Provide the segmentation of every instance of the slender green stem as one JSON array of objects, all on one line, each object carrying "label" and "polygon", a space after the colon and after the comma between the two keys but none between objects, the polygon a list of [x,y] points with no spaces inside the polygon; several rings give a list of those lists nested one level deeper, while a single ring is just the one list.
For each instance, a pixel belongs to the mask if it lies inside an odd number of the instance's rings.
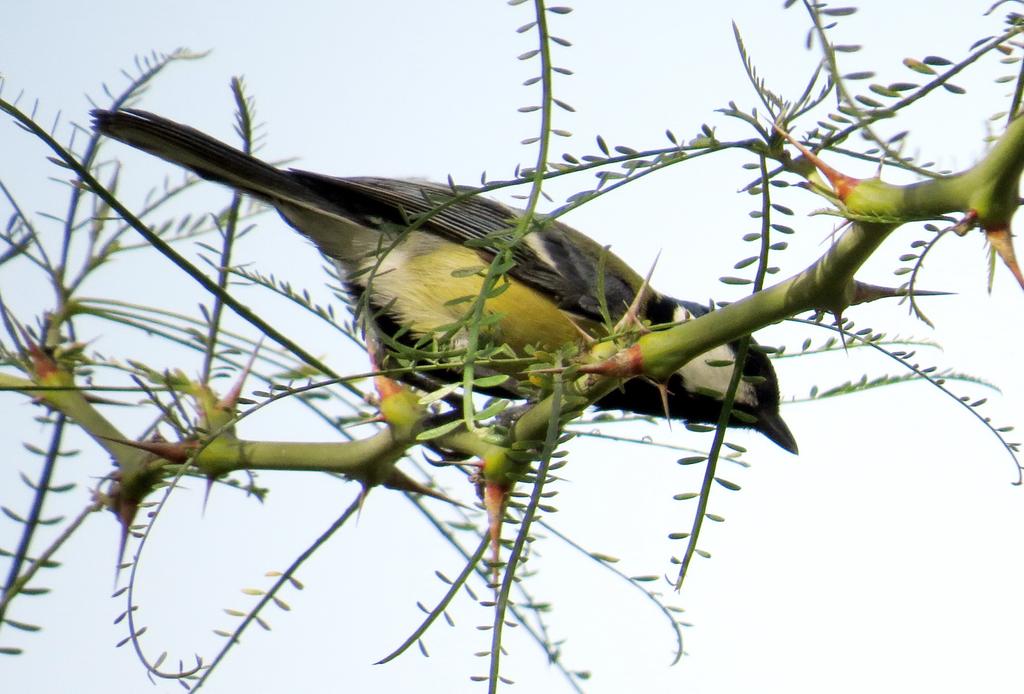
[{"label": "slender green stem", "polygon": [[[230,275],[230,265],[242,197],[237,191],[233,196],[226,220],[223,227],[221,252],[217,272],[216,284],[226,295],[228,279]],[[213,306],[210,314],[200,380],[204,383],[209,383],[212,367],[216,356],[224,305],[218,294],[213,296]]]},{"label": "slender green stem", "polygon": [[[362,499],[361,494],[345,510],[323,533],[300,554],[278,578],[273,585],[246,616],[191,689],[194,693],[203,686],[244,632],[256,619],[261,610],[267,606],[287,583],[292,581],[295,574],[302,565],[317,551],[359,510]],[[167,676],[157,672],[147,661],[147,667],[151,673],[163,677]],[[140,652],[140,658],[144,658]]]},{"label": "slender green stem", "polygon": [[3,619],[9,599],[15,594],[13,590],[23,565],[28,558],[32,540],[39,525],[44,501],[47,497],[52,477],[60,452],[67,417],[62,413],[58,413],[51,432],[50,442],[39,477],[33,487],[34,492],[32,504],[24,521],[22,533],[10,565],[7,578],[4,584],[3,599],[0,603],[0,627],[3,623]]},{"label": "slender green stem", "polygon": [[[582,690],[570,671],[563,665],[556,645],[552,643],[542,622],[537,628],[529,622],[521,609],[512,604],[509,609],[520,625],[543,651],[549,662],[562,674],[573,691],[583,694]],[[423,515],[434,528],[464,560],[469,561],[471,553],[459,543],[453,535],[449,526],[441,521],[429,511],[419,498],[407,494],[408,499]],[[478,561],[474,566],[474,570],[483,581],[490,581],[489,569]],[[521,581],[515,586],[524,596],[526,602],[532,604],[533,600]],[[475,598],[467,584],[467,591],[474,600]],[[468,523],[469,519],[464,516],[464,520]]]},{"label": "slender green stem", "polygon": [[94,501],[84,508],[72,522],[65,526],[57,538],[37,557],[32,561],[27,570],[6,587],[0,601],[0,614],[5,612],[11,600],[18,595],[21,591],[32,579],[40,568],[48,563],[64,543],[75,534],[87,517],[103,508],[101,503]]},{"label": "slender green stem", "polygon": [[[536,517],[542,499],[552,457],[556,450],[561,429],[561,412],[557,404],[549,419],[543,447],[537,467],[535,479],[529,500],[521,518],[518,531],[507,561],[495,604],[490,655],[490,668],[488,682],[488,694],[496,694],[500,680],[500,661],[502,645],[502,636],[512,588],[516,580],[516,572],[523,555],[529,536],[530,527]],[[561,403],[563,386],[562,379],[556,376],[554,380],[552,398],[555,403]],[[537,0],[538,4],[542,4],[542,0]]]},{"label": "slender green stem", "polygon": [[540,110],[541,114],[535,167],[528,177],[531,183],[531,189],[525,209],[520,217],[512,241],[492,260],[480,292],[473,304],[469,317],[466,352],[463,365],[463,408],[465,425],[471,432],[477,428],[474,416],[473,389],[476,367],[476,358],[479,342],[479,327],[487,301],[496,285],[506,274],[502,267],[511,256],[511,251],[533,228],[536,209],[541,198],[550,146],[553,100],[552,69],[547,19],[543,0],[535,0],[534,4],[537,24],[538,49],[541,65],[541,80],[542,90]]},{"label": "slender green stem", "polygon": [[[220,258],[218,263],[216,284],[226,295],[228,281],[231,271],[231,260],[240,214],[242,194],[236,191],[233,196],[222,229],[222,240]],[[217,351],[218,338],[224,306],[219,294],[213,296],[213,305],[210,315],[200,382],[209,383],[212,368]],[[232,81],[232,91],[235,97],[237,109],[238,130],[242,140],[242,151],[248,155],[252,152],[253,129],[249,104],[244,95],[242,82],[237,78]]]},{"label": "slender green stem", "polygon": [[[0,180],[0,190],[11,206],[17,219],[24,225],[28,233],[28,238],[17,244],[22,250],[12,249],[13,256],[5,253],[4,257],[12,257],[18,255],[26,258],[50,276],[54,276],[53,265],[49,258],[41,238],[31,220],[27,217],[6,185]],[[27,251],[29,245],[35,246],[39,253],[38,259]]]},{"label": "slender green stem", "polygon": [[[681,589],[694,554],[697,550],[697,544],[709,503],[718,463],[732,411],[736,393],[743,376],[743,372],[751,340],[749,334],[740,339],[734,359],[733,373],[723,400],[712,445],[709,454],[695,514],[675,585],[677,591]],[[771,240],[771,206],[769,174],[766,159],[762,156],[759,163],[762,180],[761,191],[761,240],[758,266],[752,290],[755,294],[762,290],[767,273]]]},{"label": "slender green stem", "polygon": [[47,145],[69,169],[78,174],[82,183],[105,202],[138,232],[159,252],[170,260],[210,293],[218,297],[238,315],[310,366],[329,376],[337,375],[331,369],[224,291],[140,220],[92,175],[73,154],[64,148],[33,120],[8,101],[0,99],[0,111],[6,112]]},{"label": "slender green stem", "polygon": [[374,664],[385,664],[403,653],[413,644],[423,636],[430,627],[444,612],[453,599],[464,586],[469,577],[473,574],[489,543],[488,537],[484,534],[477,548],[468,559],[459,575],[451,582],[448,590],[442,598],[430,612],[425,620],[395,649]]}]

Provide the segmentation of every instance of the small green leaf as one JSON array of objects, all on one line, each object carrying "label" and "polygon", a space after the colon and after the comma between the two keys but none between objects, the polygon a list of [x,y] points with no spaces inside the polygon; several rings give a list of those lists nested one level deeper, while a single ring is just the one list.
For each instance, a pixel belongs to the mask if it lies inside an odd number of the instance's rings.
[{"label": "small green leaf", "polygon": [[416,441],[425,441],[440,437],[452,431],[462,425],[462,420],[458,419],[424,431],[417,435]]},{"label": "small green leaf", "polygon": [[41,627],[36,625],[17,621],[10,619],[4,619],[3,623],[8,625],[16,629],[29,632],[37,632],[41,630]]},{"label": "small green leaf", "polygon": [[487,267],[482,265],[477,265],[454,269],[450,274],[454,278],[462,278],[480,275],[486,271]]},{"label": "small green leaf", "polygon": [[497,400],[482,410],[475,413],[473,418],[476,420],[485,420],[495,416],[506,409],[510,402],[506,400]]},{"label": "small green leaf", "polygon": [[871,91],[882,96],[893,98],[897,98],[901,95],[899,92],[879,84],[873,84],[868,87]]},{"label": "small green leaf", "polygon": [[882,103],[876,100],[866,96],[862,95],[855,96],[856,101],[870,108],[880,108],[884,105]]},{"label": "small green leaf", "polygon": [[923,75],[932,75],[937,74],[935,70],[921,61],[913,58],[905,58],[902,63],[908,68]]},{"label": "small green leaf", "polygon": [[741,488],[741,486],[728,480],[718,477],[714,477],[715,481],[722,486],[732,491],[739,491]]},{"label": "small green leaf", "polygon": [[506,374],[498,374],[489,376],[477,378],[474,379],[474,384],[484,388],[490,388],[498,386],[506,382],[510,377]]},{"label": "small green leaf", "polygon": [[856,7],[842,7],[840,8],[825,8],[820,11],[822,15],[834,17],[849,16],[854,14],[858,11]]},{"label": "small green leaf", "polygon": [[461,383],[453,383],[444,386],[432,392],[427,394],[420,398],[419,404],[426,405],[440,400],[455,391],[461,387]]}]

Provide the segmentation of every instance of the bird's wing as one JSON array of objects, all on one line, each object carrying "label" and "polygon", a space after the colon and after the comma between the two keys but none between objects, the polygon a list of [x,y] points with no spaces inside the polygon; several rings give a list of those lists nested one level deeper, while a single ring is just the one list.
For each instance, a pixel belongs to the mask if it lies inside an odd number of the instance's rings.
[{"label": "bird's wing", "polygon": [[[501,203],[472,193],[471,188],[456,188],[429,182],[369,177],[338,178],[299,170],[290,170],[297,180],[337,209],[343,209],[358,223],[368,226],[390,224],[400,228],[414,223],[424,232],[435,234],[452,242],[472,246],[486,261],[492,259],[500,246],[511,240],[520,212]],[[513,248],[513,257],[516,263],[507,275],[552,297],[563,310],[588,320],[601,321],[597,278],[600,255],[606,251],[589,238],[561,223],[538,216],[533,230]],[[620,315],[631,302],[641,279],[616,258],[607,266],[616,268],[604,278],[607,305],[613,316]]]},{"label": "bird's wing", "polygon": [[[371,230],[389,224],[400,229],[417,222],[423,231],[476,250],[488,262],[511,239],[521,213],[498,202],[471,193],[469,189],[417,181],[367,177],[339,178],[303,171],[278,169],[195,129],[144,111],[130,110],[92,112],[99,132],[187,168],[203,177],[239,189],[279,207],[283,205],[303,210],[308,214],[347,219]],[[564,224],[538,216],[531,231],[513,249],[514,266],[507,275],[551,297],[566,312],[590,320],[600,320],[597,274],[604,248]],[[640,286],[641,279],[619,259],[607,253],[604,284],[607,304],[613,317],[622,314]]]}]

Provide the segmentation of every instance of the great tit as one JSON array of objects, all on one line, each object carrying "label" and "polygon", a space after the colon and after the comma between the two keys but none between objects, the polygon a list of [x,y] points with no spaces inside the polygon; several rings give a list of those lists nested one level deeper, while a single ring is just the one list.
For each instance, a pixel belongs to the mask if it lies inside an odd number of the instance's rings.
[{"label": "great tit", "polygon": [[[129,109],[92,112],[96,131],[188,169],[204,179],[219,182],[274,206],[286,222],[312,241],[335,264],[354,302],[361,303],[362,322],[382,344],[417,344],[465,318],[467,311],[466,297],[479,295],[484,279],[474,268],[486,268],[521,216],[514,209],[477,195],[457,196],[458,188],[427,182],[369,177],[334,177],[293,169],[279,169],[190,127],[144,111]],[[632,268],[588,237],[558,221],[538,216],[533,229],[511,248],[514,262],[505,273],[503,291],[487,300],[479,334],[493,345],[504,345],[518,356],[586,341],[585,335],[600,337],[604,318],[619,319],[630,307],[645,281]],[[679,369],[667,383],[668,416],[696,423],[715,423],[721,412],[720,394],[726,390],[734,367],[708,364],[734,360],[738,343],[729,343],[696,358]],[[744,375],[733,408],[748,416],[734,417],[729,425],[756,429],[785,450],[797,454],[797,442],[780,416],[778,380],[765,353],[752,344],[744,366]],[[596,407],[664,417],[664,400],[658,386],[642,378],[632,378],[597,402]],[[675,323],[708,312],[704,306],[666,296],[647,288],[638,317],[652,325]],[[457,372],[433,371],[432,375],[448,381],[462,380]],[[499,387],[506,395],[519,395],[511,381]],[[457,346],[462,335],[449,331],[449,343]],[[597,294],[604,285],[604,313]]]}]

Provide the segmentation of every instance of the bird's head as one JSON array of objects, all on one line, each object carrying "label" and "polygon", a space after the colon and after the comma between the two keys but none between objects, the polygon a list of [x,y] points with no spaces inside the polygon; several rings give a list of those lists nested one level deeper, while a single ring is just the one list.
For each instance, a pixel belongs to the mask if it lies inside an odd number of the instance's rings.
[{"label": "bird's head", "polygon": [[[721,394],[727,391],[735,367],[716,365],[735,361],[739,342],[732,342],[717,347],[695,358],[681,367],[666,383],[668,416],[694,423],[716,424],[721,414]],[[796,440],[779,413],[779,389],[778,380],[767,354],[752,340],[743,367],[744,380],[740,382],[735,397],[729,426],[751,428],[761,433],[788,452],[798,453]],[[646,379],[634,378],[600,400],[596,405],[603,409],[617,409],[655,416],[665,416],[665,405],[658,388]],[[709,307],[657,294],[647,303],[647,317],[653,324],[683,322],[708,313]]]}]

